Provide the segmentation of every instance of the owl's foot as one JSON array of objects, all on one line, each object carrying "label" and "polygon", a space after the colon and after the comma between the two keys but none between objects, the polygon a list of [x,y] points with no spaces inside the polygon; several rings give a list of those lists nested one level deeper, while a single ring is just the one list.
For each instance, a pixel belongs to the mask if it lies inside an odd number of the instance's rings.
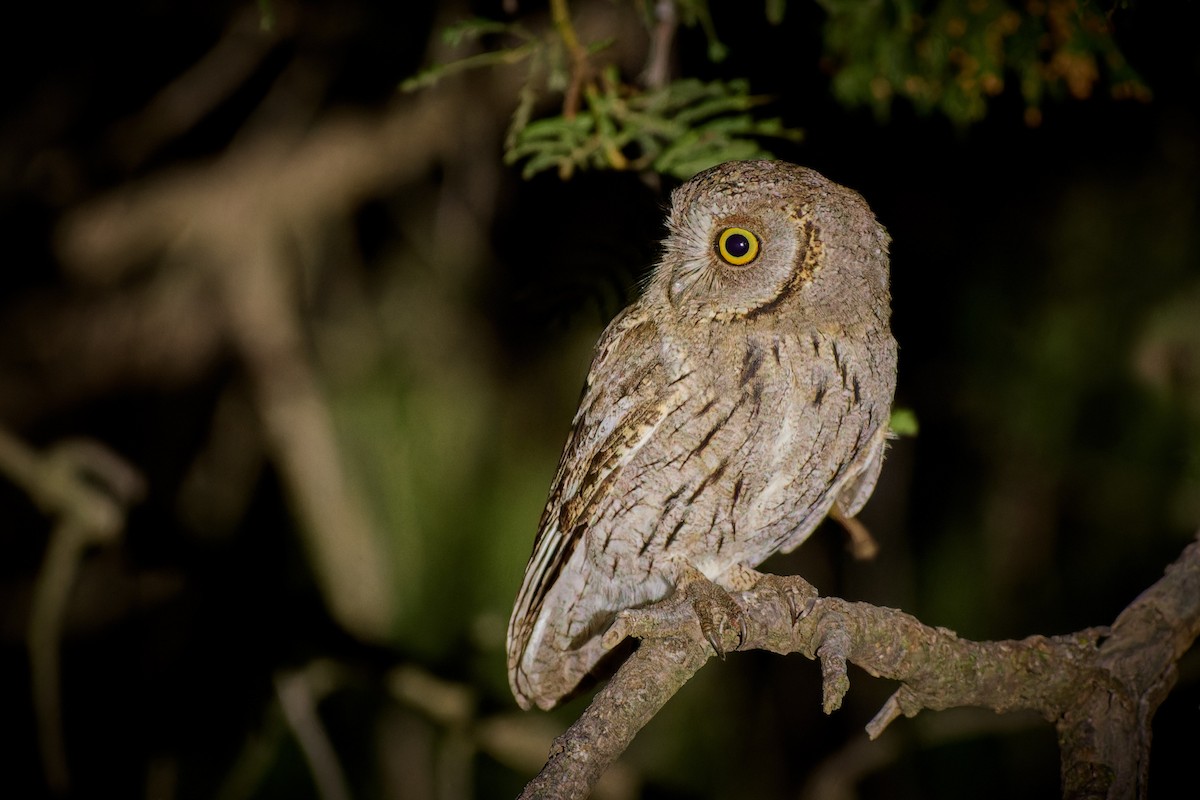
[{"label": "owl's foot", "polygon": [[[812,612],[818,598],[817,590],[800,576],[784,576],[762,573],[741,565],[733,567],[713,582],[688,562],[681,566],[674,593],[664,600],[646,607],[621,611],[602,639],[602,646],[609,650],[627,637],[645,638],[681,636],[692,638],[699,632],[717,655],[723,658],[727,652],[739,649],[749,641],[747,614],[730,593],[743,593],[773,596],[777,603],[767,603],[788,614],[788,621],[793,627]],[[755,639],[761,634],[762,620],[755,625]]]},{"label": "owl's foot", "polygon": [[678,635],[694,637],[697,624],[701,633],[717,655],[723,658],[727,652],[738,649],[747,637],[745,613],[726,589],[710,580],[692,565],[686,564],[682,568],[674,593],[665,600],[643,608],[622,610],[602,640],[602,645],[609,650],[628,636],[642,638]]},{"label": "owl's foot", "polygon": [[811,612],[818,596],[816,589],[806,581],[798,576],[781,576],[768,573],[762,573],[738,563],[731,568],[718,579],[718,583],[733,592],[744,592],[750,590],[757,592],[768,592],[777,596],[790,612],[790,621],[793,627]]},{"label": "owl's foot", "polygon": [[[686,571],[676,589],[690,603],[702,633],[716,654],[723,659],[728,651],[738,649],[747,639],[746,617],[742,609],[724,587],[708,579],[693,567]],[[731,640],[736,633],[736,641]]]},{"label": "owl's foot", "polygon": [[814,609],[818,596],[817,590],[809,583],[799,576],[784,576],[748,570],[758,577],[751,587],[755,593],[768,593],[776,595],[789,612],[791,626],[795,627],[798,622],[808,616]]}]

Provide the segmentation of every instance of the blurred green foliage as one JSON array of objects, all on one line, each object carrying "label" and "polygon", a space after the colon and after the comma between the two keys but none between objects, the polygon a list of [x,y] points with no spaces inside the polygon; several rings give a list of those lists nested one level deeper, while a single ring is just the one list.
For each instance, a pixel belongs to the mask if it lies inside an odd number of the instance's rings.
[{"label": "blurred green foliage", "polygon": [[910,408],[897,407],[893,409],[889,422],[889,428],[892,434],[899,437],[908,436],[916,436],[919,430],[918,419],[914,410]]},{"label": "blurred green foliage", "polygon": [[432,65],[402,82],[401,91],[410,92],[432,86],[444,78],[460,72],[483,67],[516,63],[531,57],[535,65],[539,59],[561,55],[550,40],[541,41],[523,26],[517,23],[507,23],[481,18],[470,18],[449,26],[442,31],[442,42],[451,47],[460,47],[490,36],[504,36],[516,43],[506,46],[500,46],[449,62]]},{"label": "blurred green foliage", "polygon": [[829,16],[825,29],[826,58],[833,73],[833,92],[847,106],[868,105],[884,116],[897,96],[907,99],[921,112],[938,112],[958,124],[972,123],[986,116],[989,98],[1000,95],[1014,78],[1026,105],[1026,121],[1032,125],[1040,121],[1040,106],[1046,97],[1086,99],[1106,83],[1113,97],[1148,98],[1150,92],[1119,51],[1106,10],[1090,0],[1039,0],[1017,3],[1000,0],[884,0],[872,3],[854,0],[818,0]]}]

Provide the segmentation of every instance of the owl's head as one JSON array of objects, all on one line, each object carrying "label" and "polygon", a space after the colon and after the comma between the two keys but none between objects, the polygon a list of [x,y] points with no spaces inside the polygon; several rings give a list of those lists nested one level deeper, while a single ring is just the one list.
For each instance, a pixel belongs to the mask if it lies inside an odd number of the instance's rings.
[{"label": "owl's head", "polygon": [[770,311],[800,313],[817,319],[853,317],[861,312],[888,313],[888,236],[861,196],[809,169],[778,161],[744,161],[725,163],[698,174],[673,192],[664,254],[651,279],[651,290],[663,293],[670,304],[682,313],[729,318],[754,317]]}]

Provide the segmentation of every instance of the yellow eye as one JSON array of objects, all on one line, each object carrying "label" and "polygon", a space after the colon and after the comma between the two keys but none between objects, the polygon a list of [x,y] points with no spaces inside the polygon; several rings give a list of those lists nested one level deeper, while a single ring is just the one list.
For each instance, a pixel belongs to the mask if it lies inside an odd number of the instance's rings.
[{"label": "yellow eye", "polygon": [[731,227],[723,230],[717,238],[716,247],[718,254],[723,260],[732,265],[739,266],[747,264],[755,259],[759,251],[759,240],[751,231],[743,228]]}]

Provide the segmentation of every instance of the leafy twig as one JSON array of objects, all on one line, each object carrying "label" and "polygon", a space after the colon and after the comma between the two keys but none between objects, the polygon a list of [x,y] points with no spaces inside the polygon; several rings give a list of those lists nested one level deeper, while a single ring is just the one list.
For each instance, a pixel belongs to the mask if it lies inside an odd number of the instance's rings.
[{"label": "leafy twig", "polygon": [[[505,159],[509,164],[523,161],[525,178],[553,168],[564,180],[580,169],[650,170],[685,178],[706,167],[728,160],[772,157],[758,140],[770,138],[797,141],[802,133],[776,119],[759,119],[747,111],[765,102],[765,98],[750,95],[745,81],[666,80],[669,51],[677,23],[702,26],[709,39],[710,57],[717,61],[725,54],[703,0],[658,3],[650,55],[645,75],[646,88],[623,82],[614,65],[598,66],[593,57],[609,43],[581,41],[572,21],[568,0],[551,0],[552,33],[536,37],[516,24],[474,18],[448,28],[443,37],[451,46],[490,35],[515,36],[519,41],[430,67],[401,84],[406,92],[432,85],[448,75],[482,67],[529,61],[529,67],[505,141]],[[561,113],[531,122],[538,98],[544,93],[562,93]]]},{"label": "leafy twig", "polygon": [[567,52],[571,65],[569,84],[564,95],[563,116],[567,119],[573,119],[579,108],[580,98],[590,80],[591,70],[587,50],[580,44],[572,22],[566,0],[551,0],[550,4],[553,24]]},{"label": "leafy twig", "polygon": [[747,83],[739,81],[705,83],[698,80],[680,80],[654,92],[639,92],[620,85],[614,72],[608,72],[600,89],[588,92],[586,112],[569,119],[563,115],[536,120],[518,132],[505,160],[510,163],[525,160],[524,175],[528,177],[554,167],[564,179],[578,169],[592,168],[651,170],[684,178],[723,160],[770,157],[758,140],[765,138],[798,141],[802,132],[785,126],[778,118],[759,119],[746,112],[767,100],[749,93]]}]

